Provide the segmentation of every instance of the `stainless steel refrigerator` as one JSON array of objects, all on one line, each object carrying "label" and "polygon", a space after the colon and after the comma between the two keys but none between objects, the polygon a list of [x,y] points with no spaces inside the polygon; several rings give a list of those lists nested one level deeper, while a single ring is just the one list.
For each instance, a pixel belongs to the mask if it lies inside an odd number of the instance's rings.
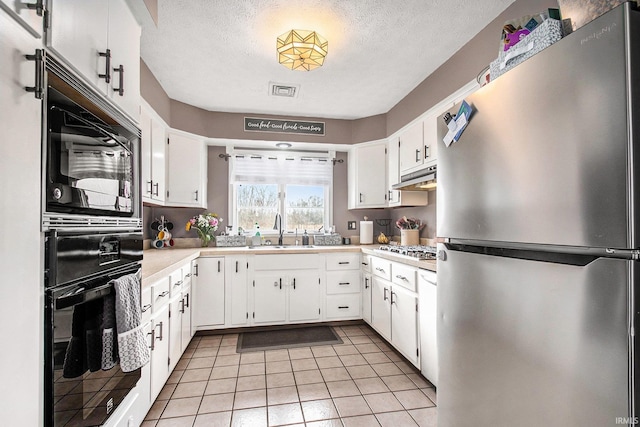
[{"label": "stainless steel refrigerator", "polygon": [[467,98],[474,110],[467,127],[458,141],[446,148],[441,139],[448,129],[440,122],[438,181],[438,235],[448,243],[439,245],[437,338],[439,351],[438,419],[440,427],[555,426],[607,426],[634,425],[638,361],[634,331],[638,318],[640,157],[640,14],[625,3],[532,57]]}]

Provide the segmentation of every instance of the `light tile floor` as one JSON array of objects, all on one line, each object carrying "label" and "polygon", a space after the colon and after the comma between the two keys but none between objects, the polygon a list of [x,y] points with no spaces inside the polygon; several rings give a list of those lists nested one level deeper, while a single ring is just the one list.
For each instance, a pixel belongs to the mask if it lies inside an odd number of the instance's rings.
[{"label": "light tile floor", "polygon": [[366,324],[334,327],[344,341],[343,345],[305,347],[281,350],[236,353],[238,334],[195,336],[144,421],[141,427],[177,427],[278,426],[337,427],[408,426],[435,427],[437,423],[436,392],[434,386]]}]

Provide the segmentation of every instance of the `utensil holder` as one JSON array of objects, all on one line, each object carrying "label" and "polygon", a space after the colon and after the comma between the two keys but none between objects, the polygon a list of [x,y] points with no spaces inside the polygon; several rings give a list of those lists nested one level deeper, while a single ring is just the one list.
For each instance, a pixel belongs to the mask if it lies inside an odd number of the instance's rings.
[{"label": "utensil holder", "polygon": [[400,237],[400,244],[404,246],[419,245],[419,230],[415,229],[402,229]]}]

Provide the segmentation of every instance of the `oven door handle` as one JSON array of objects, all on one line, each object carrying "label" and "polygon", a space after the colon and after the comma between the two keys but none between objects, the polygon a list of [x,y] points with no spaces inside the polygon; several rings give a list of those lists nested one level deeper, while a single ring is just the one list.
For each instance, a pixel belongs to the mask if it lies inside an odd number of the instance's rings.
[{"label": "oven door handle", "polygon": [[59,310],[83,303],[103,297],[111,293],[113,289],[113,283],[107,283],[107,284],[97,287],[89,289],[88,290],[81,286],[55,299],[55,307]]}]

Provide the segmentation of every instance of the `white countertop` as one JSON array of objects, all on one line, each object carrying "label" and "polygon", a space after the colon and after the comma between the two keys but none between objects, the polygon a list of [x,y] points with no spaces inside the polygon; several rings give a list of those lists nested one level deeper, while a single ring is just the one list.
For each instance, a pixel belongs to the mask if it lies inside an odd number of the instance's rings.
[{"label": "white countertop", "polygon": [[436,261],[411,259],[391,253],[386,253],[374,250],[380,245],[344,245],[342,246],[315,246],[308,248],[296,246],[287,246],[283,248],[265,247],[222,247],[188,248],[152,249],[145,250],[142,265],[142,276],[143,286],[148,286],[155,280],[168,275],[182,264],[202,256],[246,255],[275,254],[316,253],[361,252],[398,262],[429,270],[436,271]]}]

